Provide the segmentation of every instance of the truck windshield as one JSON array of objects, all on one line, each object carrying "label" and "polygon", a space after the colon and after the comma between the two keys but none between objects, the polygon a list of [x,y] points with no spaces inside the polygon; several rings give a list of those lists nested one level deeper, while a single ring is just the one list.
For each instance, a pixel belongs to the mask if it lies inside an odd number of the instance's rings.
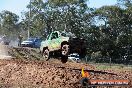
[{"label": "truck windshield", "polygon": [[34,41],[36,39],[32,38],[28,38],[30,39],[27,39],[27,41]]},{"label": "truck windshield", "polygon": [[48,35],[46,39],[47,41],[49,39],[50,35]]},{"label": "truck windshield", "polygon": [[59,33],[55,32],[53,33],[52,34],[51,39],[55,39],[58,38],[58,34]]}]

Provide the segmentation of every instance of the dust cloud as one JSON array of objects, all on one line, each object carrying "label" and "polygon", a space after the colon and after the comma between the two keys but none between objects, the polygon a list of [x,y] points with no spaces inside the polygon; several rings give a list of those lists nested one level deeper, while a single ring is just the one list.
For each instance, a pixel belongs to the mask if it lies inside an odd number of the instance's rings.
[{"label": "dust cloud", "polygon": [[7,46],[2,43],[0,43],[0,59],[11,59],[12,57],[8,55],[8,46]]},{"label": "dust cloud", "polygon": [[9,44],[10,47],[18,47],[18,41],[16,40],[11,40]]}]

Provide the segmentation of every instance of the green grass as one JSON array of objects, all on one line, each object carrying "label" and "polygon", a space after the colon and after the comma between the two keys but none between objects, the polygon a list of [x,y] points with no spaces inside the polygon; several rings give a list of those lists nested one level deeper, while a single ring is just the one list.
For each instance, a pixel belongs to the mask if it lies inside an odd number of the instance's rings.
[{"label": "green grass", "polygon": [[95,66],[97,70],[131,70],[132,72],[132,65],[128,65],[118,64],[111,64],[111,67],[110,64],[106,63],[105,64],[97,63],[95,64],[91,64]]}]

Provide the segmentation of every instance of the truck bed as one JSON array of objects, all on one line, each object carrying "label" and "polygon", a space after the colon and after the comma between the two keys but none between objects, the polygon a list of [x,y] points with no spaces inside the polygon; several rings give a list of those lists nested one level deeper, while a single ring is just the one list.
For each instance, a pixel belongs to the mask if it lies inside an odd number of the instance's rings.
[{"label": "truck bed", "polygon": [[81,58],[85,57],[86,53],[86,41],[84,39],[80,38],[70,38],[69,41],[70,53],[77,53],[81,56],[79,57],[83,57]]}]

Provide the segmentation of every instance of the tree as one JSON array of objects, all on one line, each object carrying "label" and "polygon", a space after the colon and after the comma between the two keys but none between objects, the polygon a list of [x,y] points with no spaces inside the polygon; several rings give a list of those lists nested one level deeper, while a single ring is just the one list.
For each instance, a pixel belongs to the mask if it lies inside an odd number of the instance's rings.
[{"label": "tree", "polygon": [[117,0],[118,5],[122,7],[127,8],[132,7],[132,0]]},{"label": "tree", "polygon": [[[70,31],[74,33],[79,36],[81,36],[82,32],[86,33],[85,32],[84,30],[86,30],[86,26],[90,24],[85,25],[83,24],[89,20],[89,19],[86,13],[88,8],[86,2],[87,0],[55,0],[49,0],[45,2],[42,1],[44,0],[32,0],[31,5],[31,6],[29,5],[27,6],[28,8],[31,7],[31,19],[32,23],[31,24],[32,28],[32,32],[36,30],[37,30],[34,34],[39,31],[42,33],[46,31],[49,33],[54,30]],[[26,19],[30,19],[28,17],[28,15]]]},{"label": "tree", "polygon": [[19,18],[16,14],[9,11],[2,11],[1,16],[1,34],[7,33],[8,35],[12,35],[16,32],[18,31],[17,28],[19,26],[17,26]]}]

